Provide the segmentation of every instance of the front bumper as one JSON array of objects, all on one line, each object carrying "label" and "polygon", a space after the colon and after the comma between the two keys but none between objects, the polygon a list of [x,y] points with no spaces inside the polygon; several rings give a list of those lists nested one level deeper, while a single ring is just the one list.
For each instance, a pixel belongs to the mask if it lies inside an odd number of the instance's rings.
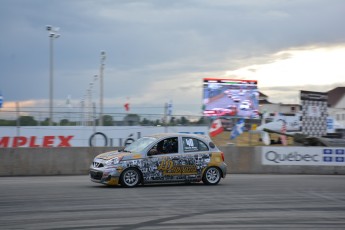
[{"label": "front bumper", "polygon": [[90,180],[96,183],[101,183],[107,185],[111,185],[111,186],[115,185],[119,185],[120,173],[116,168],[111,170],[102,169],[104,170],[102,170],[98,168],[95,168],[91,167],[89,171]]}]

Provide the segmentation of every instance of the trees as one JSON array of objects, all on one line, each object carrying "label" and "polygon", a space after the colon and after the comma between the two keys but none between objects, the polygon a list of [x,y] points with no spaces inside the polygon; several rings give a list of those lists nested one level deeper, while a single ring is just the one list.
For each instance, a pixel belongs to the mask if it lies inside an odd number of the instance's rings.
[{"label": "trees", "polygon": [[[41,121],[40,125],[45,126],[49,126],[49,120],[51,119],[47,118],[42,122]],[[56,125],[55,121],[54,123],[53,121],[53,125]]]},{"label": "trees", "polygon": [[19,119],[19,124],[22,126],[35,126],[37,125],[37,121],[35,120],[33,116],[20,116]]},{"label": "trees", "polygon": [[[148,117],[141,119],[140,115],[136,114],[126,114],[122,120],[114,120],[114,115],[103,115],[103,126],[112,126],[116,125],[123,126],[136,126],[140,125],[147,126],[159,126],[196,125],[203,125],[207,124],[207,118],[201,117],[197,120],[189,120],[188,117],[182,116],[171,116],[166,122],[164,118],[160,118],[161,115],[152,116],[152,114]],[[10,120],[0,119],[0,126],[49,126],[49,118],[45,118],[45,120],[35,120],[35,116],[27,116],[19,116],[18,119]],[[87,123],[80,120],[83,118],[77,117],[72,117],[73,120],[63,118],[59,121],[53,123],[54,126],[65,126],[88,125],[99,125],[99,121],[96,119],[94,123]]]},{"label": "trees", "polygon": [[183,125],[185,125],[189,123],[189,121],[186,117],[182,116],[180,120],[180,124]]},{"label": "trees", "polygon": [[174,126],[176,125],[176,118],[172,116],[170,119],[169,125]]},{"label": "trees", "polygon": [[67,119],[63,119],[60,121],[60,125],[63,126],[69,126],[70,125],[70,121]]},{"label": "trees", "polygon": [[140,124],[145,126],[152,125],[152,121],[151,121],[146,118],[144,118],[140,123]]},{"label": "trees", "polygon": [[140,120],[140,116],[137,114],[127,114],[123,119],[124,124],[127,125],[131,126],[135,125],[139,125]]},{"label": "trees", "polygon": [[113,117],[109,115],[103,115],[103,125],[106,126],[112,126],[113,124]]},{"label": "trees", "polygon": [[8,120],[0,119],[0,126],[16,126],[16,121],[14,120]]}]

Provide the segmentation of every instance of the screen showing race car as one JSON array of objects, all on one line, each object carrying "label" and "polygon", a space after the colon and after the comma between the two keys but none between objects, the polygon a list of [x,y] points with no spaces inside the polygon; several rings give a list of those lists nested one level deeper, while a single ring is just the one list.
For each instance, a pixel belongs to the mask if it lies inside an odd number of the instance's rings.
[{"label": "screen showing race car", "polygon": [[203,78],[203,112],[205,116],[232,116],[248,118],[259,118],[259,105],[258,100],[259,94],[256,80],[223,79],[211,78]]}]

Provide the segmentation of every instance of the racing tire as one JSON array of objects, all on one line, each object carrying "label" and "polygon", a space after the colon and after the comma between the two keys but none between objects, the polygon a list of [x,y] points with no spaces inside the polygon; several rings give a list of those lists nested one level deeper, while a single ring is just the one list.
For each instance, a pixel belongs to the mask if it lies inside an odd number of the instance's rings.
[{"label": "racing tire", "polygon": [[210,167],[205,170],[205,171],[202,178],[203,183],[207,185],[216,185],[220,182],[221,176],[221,172],[219,168],[215,167]]},{"label": "racing tire", "polygon": [[122,173],[120,178],[121,184],[124,187],[130,188],[131,187],[136,187],[141,181],[141,175],[138,169],[132,168],[128,168],[130,169],[127,169]]}]

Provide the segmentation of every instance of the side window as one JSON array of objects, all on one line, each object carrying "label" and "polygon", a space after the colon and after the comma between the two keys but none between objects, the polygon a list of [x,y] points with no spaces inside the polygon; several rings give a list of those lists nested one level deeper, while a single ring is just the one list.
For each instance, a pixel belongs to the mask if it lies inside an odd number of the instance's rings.
[{"label": "side window", "polygon": [[197,139],[193,138],[184,137],[183,140],[183,146],[184,152],[194,152],[203,151],[207,151],[209,150],[207,145],[203,142]]},{"label": "side window", "polygon": [[208,151],[209,150],[207,145],[203,142],[202,141],[198,141],[199,145],[199,151]]},{"label": "side window", "polygon": [[153,151],[154,154],[153,155],[163,154],[178,153],[178,138],[176,137],[172,137],[174,138],[168,138],[161,141],[156,144],[150,151]]}]

